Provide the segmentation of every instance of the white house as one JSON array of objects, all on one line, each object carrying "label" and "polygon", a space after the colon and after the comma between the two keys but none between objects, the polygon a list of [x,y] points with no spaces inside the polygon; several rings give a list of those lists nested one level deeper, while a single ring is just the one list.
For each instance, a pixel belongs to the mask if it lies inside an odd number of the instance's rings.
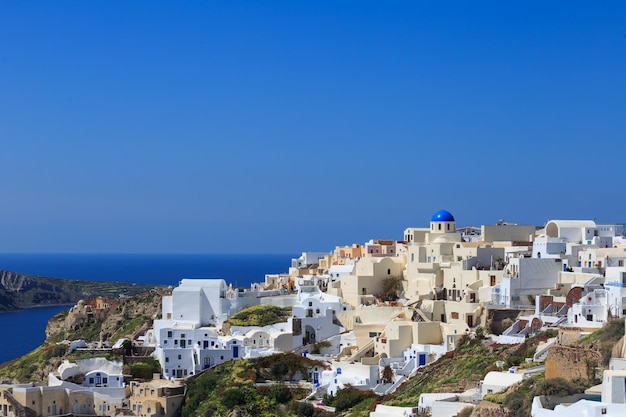
[{"label": "white house", "polygon": [[390,406],[379,404],[377,404],[374,411],[370,412],[369,417],[414,417],[416,414],[413,408],[409,407],[404,407]]},{"label": "white house", "polygon": [[240,356],[240,344],[236,338],[228,337],[218,337],[217,329],[233,311],[231,302],[227,298],[228,289],[224,280],[220,279],[183,279],[178,287],[174,288],[171,296],[162,297],[162,319],[153,321],[153,328],[146,333],[145,343],[155,345],[155,354],[161,365],[163,376],[170,379],[185,378],[206,368]]},{"label": "white house", "polygon": [[481,398],[488,394],[495,393],[503,391],[512,385],[523,380],[525,374],[518,373],[504,372],[492,371],[487,373],[487,374],[482,382],[481,393]]},{"label": "white house", "polygon": [[168,321],[197,324],[202,327],[205,326],[212,326],[216,327],[222,324],[231,312],[231,305],[226,295],[227,289],[226,282],[222,279],[183,279],[178,287],[174,288],[171,296],[165,296],[162,301],[163,321]]},{"label": "white house", "polygon": [[336,395],[338,390],[345,388],[347,386],[357,387],[361,389],[373,389],[378,383],[380,379],[378,365],[367,365],[359,363],[341,362],[332,362],[327,369],[321,372],[321,376],[319,383],[322,389],[325,389],[327,394],[332,395]]},{"label": "white house", "polygon": [[88,358],[90,359],[77,360],[75,364],[66,360],[57,368],[55,379],[58,375],[58,379],[64,381],[78,376],[82,376],[83,382],[82,387],[101,387],[122,388],[125,386],[123,376],[123,366],[121,362],[117,361],[110,361],[104,358]]},{"label": "white house", "polygon": [[294,348],[326,339],[336,335],[344,331],[344,329],[337,320],[343,311],[352,310],[351,306],[343,303],[341,298],[322,292],[317,284],[316,277],[308,276],[298,278],[296,284],[298,291],[297,298],[292,310],[293,316],[291,320],[293,330],[294,342]]},{"label": "white house", "polygon": [[544,293],[548,290],[554,288],[558,282],[559,274],[562,270],[561,259],[531,258],[517,257],[519,258],[510,258],[501,283],[493,287],[493,297],[497,300],[495,303],[507,308],[514,308],[522,306],[527,306],[531,304],[530,296],[533,300],[536,295]]}]

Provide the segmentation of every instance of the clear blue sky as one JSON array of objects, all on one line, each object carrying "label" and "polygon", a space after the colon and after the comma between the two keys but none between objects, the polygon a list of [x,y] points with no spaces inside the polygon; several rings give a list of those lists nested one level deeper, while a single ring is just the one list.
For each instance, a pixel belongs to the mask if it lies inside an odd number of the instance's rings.
[{"label": "clear blue sky", "polygon": [[0,2],[0,252],[261,252],[294,253],[379,238],[401,239],[404,227],[427,227],[431,214],[443,207],[454,214],[460,226],[491,224],[502,218],[510,222],[544,224],[548,219],[595,218],[600,222],[625,222],[626,78],[626,2],[522,2],[212,1],[159,2],[33,1]]}]

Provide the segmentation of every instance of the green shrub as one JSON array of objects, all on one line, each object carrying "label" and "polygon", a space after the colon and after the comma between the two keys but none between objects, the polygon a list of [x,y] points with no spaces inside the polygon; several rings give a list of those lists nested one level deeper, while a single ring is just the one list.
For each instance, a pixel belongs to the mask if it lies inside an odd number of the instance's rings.
[{"label": "green shrub", "polygon": [[148,359],[147,361],[135,363],[128,365],[128,371],[132,376],[133,378],[142,379],[152,379],[154,373],[160,373],[161,369],[159,362],[153,359],[152,360]]},{"label": "green shrub", "polygon": [[225,390],[221,399],[221,402],[224,407],[228,409],[233,409],[238,406],[245,404],[246,401],[244,392],[238,388],[232,387]]},{"label": "green shrub", "polygon": [[305,402],[299,402],[297,408],[297,416],[300,417],[312,417],[314,413],[315,409],[313,405],[311,403]]},{"label": "green shrub", "polygon": [[291,400],[292,396],[291,391],[287,385],[283,384],[275,384],[270,387],[270,395],[277,403],[284,404]]},{"label": "green shrub", "polygon": [[55,357],[62,357],[66,354],[68,350],[68,346],[64,344],[58,344],[53,347],[49,350],[47,351],[45,356],[47,360],[48,359]]},{"label": "green shrub", "polygon": [[289,371],[289,367],[287,363],[283,361],[276,361],[271,365],[270,369],[271,373],[275,380],[277,380],[282,381],[288,373]]},{"label": "green shrub", "polygon": [[327,394],[324,395],[323,400],[324,404],[332,406],[338,412],[346,410],[354,406],[367,398],[376,397],[376,395],[370,391],[361,391],[352,387],[348,387],[338,391],[336,396],[331,396]]},{"label": "green shrub", "polygon": [[467,406],[462,409],[457,413],[457,417],[470,417],[473,411],[474,407],[470,406]]},{"label": "green shrub", "polygon": [[527,397],[522,394],[518,392],[514,391],[505,396],[505,398],[503,402],[503,406],[507,408],[517,417],[522,417],[526,416],[526,405]]},{"label": "green shrub", "polygon": [[519,366],[522,362],[523,360],[524,359],[519,356],[515,355],[513,355],[509,357],[507,362],[509,367],[512,366]]},{"label": "green shrub", "polygon": [[227,322],[235,326],[259,326],[261,327],[282,322],[286,322],[292,311],[291,307],[281,307],[270,305],[257,305],[245,309],[239,312],[228,319]]}]

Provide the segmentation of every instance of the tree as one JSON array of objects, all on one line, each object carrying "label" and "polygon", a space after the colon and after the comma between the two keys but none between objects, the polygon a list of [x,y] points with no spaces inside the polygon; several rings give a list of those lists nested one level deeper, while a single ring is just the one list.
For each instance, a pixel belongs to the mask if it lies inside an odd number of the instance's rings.
[{"label": "tree", "polygon": [[305,402],[301,402],[298,404],[297,413],[298,417],[309,417],[313,416],[315,410],[313,405],[311,403]]},{"label": "tree", "polygon": [[128,356],[129,356],[132,354],[132,350],[133,346],[132,345],[132,341],[128,339],[126,339],[122,344],[122,349],[124,350],[124,354]]},{"label": "tree", "polygon": [[394,374],[393,370],[390,365],[386,365],[383,369],[382,374],[382,379],[384,383],[388,384],[392,383],[393,378]]},{"label": "tree", "polygon": [[282,381],[285,377],[289,371],[289,367],[287,363],[281,360],[278,360],[272,364],[270,369],[271,371],[272,376],[277,380]]},{"label": "tree", "polygon": [[280,404],[284,404],[291,400],[292,396],[291,392],[289,388],[286,384],[283,383],[279,384],[275,384],[271,386],[270,391],[271,396]]},{"label": "tree", "polygon": [[240,389],[235,387],[231,387],[226,390],[223,395],[221,399],[222,405],[227,409],[231,410],[238,406],[245,404],[245,395]]},{"label": "tree", "polygon": [[402,290],[402,281],[400,277],[388,276],[382,282],[382,288],[383,292],[381,298],[385,301],[394,301],[398,299],[400,294]]}]

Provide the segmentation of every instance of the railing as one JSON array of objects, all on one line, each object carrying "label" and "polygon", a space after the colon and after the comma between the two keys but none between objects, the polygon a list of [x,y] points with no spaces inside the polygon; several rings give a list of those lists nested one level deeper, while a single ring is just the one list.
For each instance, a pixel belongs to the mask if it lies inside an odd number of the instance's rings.
[{"label": "railing", "polygon": [[544,344],[544,345],[537,349],[537,350],[533,357],[533,361],[536,362],[544,362],[547,356],[548,350],[557,343],[557,338],[555,337],[550,339]]}]

